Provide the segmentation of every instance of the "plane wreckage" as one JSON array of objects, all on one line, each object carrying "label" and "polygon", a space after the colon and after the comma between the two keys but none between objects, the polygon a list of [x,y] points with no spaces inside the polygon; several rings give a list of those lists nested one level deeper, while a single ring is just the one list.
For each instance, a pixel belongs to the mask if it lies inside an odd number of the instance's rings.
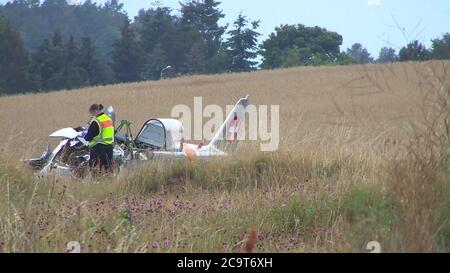
[{"label": "plane wreckage", "polygon": [[[244,125],[246,109],[249,103],[249,96],[239,100],[229,114],[208,145],[201,145],[186,143],[183,124],[178,120],[153,118],[144,123],[136,138],[133,138],[130,121],[122,120],[115,130],[115,139],[113,157],[114,173],[117,174],[122,167],[134,162],[164,159],[180,159],[185,158],[189,160],[225,156],[234,150],[238,142],[240,130]],[[48,145],[44,153],[38,158],[28,159],[24,161],[35,170],[39,177],[53,172],[68,174],[78,177],[84,177],[90,173],[89,163],[90,157],[88,143],[83,137],[87,129],[83,127],[60,129],[49,136],[60,140],[59,144],[52,151]],[[105,112],[115,123],[116,115],[114,109],[111,105]]]}]

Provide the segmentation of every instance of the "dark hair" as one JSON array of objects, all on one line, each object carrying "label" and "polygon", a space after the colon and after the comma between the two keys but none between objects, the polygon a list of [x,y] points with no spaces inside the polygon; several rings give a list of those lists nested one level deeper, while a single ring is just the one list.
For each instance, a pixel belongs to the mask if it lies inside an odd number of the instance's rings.
[{"label": "dark hair", "polygon": [[102,104],[94,104],[90,106],[89,111],[91,112],[102,111],[104,108]]}]

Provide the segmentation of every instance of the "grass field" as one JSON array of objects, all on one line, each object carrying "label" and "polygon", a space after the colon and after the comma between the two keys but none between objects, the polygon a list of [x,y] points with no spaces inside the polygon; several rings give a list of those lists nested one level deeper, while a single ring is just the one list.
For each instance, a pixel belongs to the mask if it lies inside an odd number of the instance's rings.
[{"label": "grass field", "polygon": [[[83,252],[237,252],[242,251],[269,252],[366,252],[366,243],[377,240],[384,252],[450,252],[450,180],[448,150],[450,143],[446,123],[450,114],[450,62],[426,62],[379,65],[335,67],[314,67],[213,76],[195,76],[162,81],[127,84],[41,94],[0,97],[0,252],[63,252],[69,241],[79,241]],[[253,105],[280,105],[280,150],[273,153],[259,153],[256,145],[247,143],[232,157],[218,160],[185,162],[156,162],[124,172],[117,178],[94,181],[89,179],[81,181],[55,176],[37,179],[19,163],[19,159],[38,154],[49,140],[47,135],[60,128],[86,124],[90,104],[97,102],[115,107],[120,119],[133,120],[135,132],[150,117],[168,117],[173,106],[179,104],[193,105],[193,96],[203,96],[203,104],[230,104],[249,93]]]}]

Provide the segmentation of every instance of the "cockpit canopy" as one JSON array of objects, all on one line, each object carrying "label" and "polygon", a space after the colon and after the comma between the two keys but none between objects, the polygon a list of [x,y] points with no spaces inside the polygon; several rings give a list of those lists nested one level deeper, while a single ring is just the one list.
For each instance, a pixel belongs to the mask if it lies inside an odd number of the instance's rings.
[{"label": "cockpit canopy", "polygon": [[135,142],[140,146],[149,146],[154,149],[168,151],[182,151],[182,149],[184,138],[184,129],[182,124],[180,121],[172,119],[151,119],[144,124],[141,130],[137,136]]}]

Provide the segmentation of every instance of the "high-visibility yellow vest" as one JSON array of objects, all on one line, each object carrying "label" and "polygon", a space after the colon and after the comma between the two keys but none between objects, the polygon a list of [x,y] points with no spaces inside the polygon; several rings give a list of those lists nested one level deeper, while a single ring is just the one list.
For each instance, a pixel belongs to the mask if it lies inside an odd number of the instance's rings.
[{"label": "high-visibility yellow vest", "polygon": [[114,127],[112,119],[107,115],[106,114],[102,114],[93,121],[93,122],[97,122],[99,129],[99,134],[95,137],[94,137],[92,141],[89,142],[89,147],[91,148],[98,144],[111,145],[114,143]]}]

